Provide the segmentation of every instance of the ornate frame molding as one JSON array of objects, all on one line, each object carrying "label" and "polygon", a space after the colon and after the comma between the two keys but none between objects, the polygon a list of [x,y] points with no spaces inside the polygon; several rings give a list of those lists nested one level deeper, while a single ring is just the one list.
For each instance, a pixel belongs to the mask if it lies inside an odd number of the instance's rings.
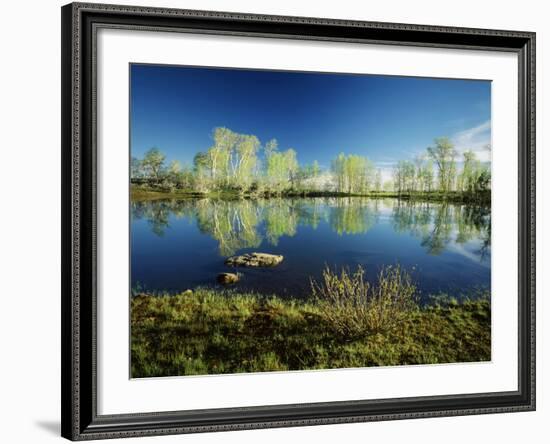
[{"label": "ornate frame molding", "polygon": [[[327,19],[323,18],[278,16],[97,4],[73,3],[62,7],[62,319],[62,436],[72,440],[80,440],[327,424],[524,411],[535,410],[535,33],[525,32]],[[97,415],[96,362],[96,200],[95,129],[96,117],[95,50],[96,32],[99,27],[179,32],[194,32],[274,38],[286,38],[515,52],[519,62],[519,234],[519,391],[513,392],[359,401],[354,401],[190,411],[111,415]]]}]

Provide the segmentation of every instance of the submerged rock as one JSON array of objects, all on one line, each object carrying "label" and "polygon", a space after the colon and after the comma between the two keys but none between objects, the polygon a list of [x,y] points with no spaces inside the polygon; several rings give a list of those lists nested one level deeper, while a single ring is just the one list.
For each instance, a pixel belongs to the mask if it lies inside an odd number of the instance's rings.
[{"label": "submerged rock", "polygon": [[239,274],[231,273],[219,273],[217,277],[217,282],[224,285],[233,284],[239,281],[240,280],[240,276]]},{"label": "submerged rock", "polygon": [[246,254],[238,256],[233,256],[226,259],[225,264],[231,266],[238,267],[236,266],[253,267],[270,267],[278,265],[283,261],[284,257],[281,255],[275,255],[266,253],[262,253],[254,252],[255,253]]}]

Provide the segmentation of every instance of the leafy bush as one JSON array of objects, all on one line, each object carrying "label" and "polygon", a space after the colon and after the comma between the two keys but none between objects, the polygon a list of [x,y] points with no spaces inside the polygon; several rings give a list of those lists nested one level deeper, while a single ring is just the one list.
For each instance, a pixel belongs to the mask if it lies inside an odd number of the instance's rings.
[{"label": "leafy bush", "polygon": [[365,278],[365,270],[360,266],[351,274],[348,269],[343,269],[339,275],[326,267],[323,273],[322,283],[311,279],[311,286],[312,294],[318,304],[321,314],[339,334],[352,338],[363,336],[369,333],[375,333],[389,330],[399,323],[417,307],[415,299],[416,289],[409,274],[401,270],[400,266],[387,266],[379,272],[377,282],[372,286]]}]

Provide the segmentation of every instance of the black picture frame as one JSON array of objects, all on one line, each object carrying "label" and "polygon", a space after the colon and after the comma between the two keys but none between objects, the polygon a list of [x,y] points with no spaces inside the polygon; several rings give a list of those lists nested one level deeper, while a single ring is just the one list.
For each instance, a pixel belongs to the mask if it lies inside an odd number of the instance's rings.
[{"label": "black picture frame", "polygon": [[[525,32],[295,17],[275,16],[79,3],[62,6],[62,80],[62,330],[62,437],[77,440],[309,425],[525,411],[535,410],[535,33]],[[514,52],[517,56],[519,69],[519,132],[518,147],[519,173],[518,194],[519,198],[518,339],[518,391],[475,393],[463,395],[419,397],[200,410],[108,415],[97,415],[96,346],[96,151],[95,32],[101,27],[201,33],[348,42]]]}]

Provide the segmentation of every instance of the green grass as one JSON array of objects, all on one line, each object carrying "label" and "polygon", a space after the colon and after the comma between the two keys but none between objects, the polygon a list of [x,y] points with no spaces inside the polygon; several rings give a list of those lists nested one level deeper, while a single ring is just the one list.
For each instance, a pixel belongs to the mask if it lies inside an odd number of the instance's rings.
[{"label": "green grass", "polygon": [[234,191],[228,190],[205,192],[201,192],[190,189],[178,189],[168,190],[160,188],[138,186],[132,185],[130,188],[130,197],[133,202],[140,201],[166,199],[181,199],[197,197],[207,197],[223,199],[236,199],[242,197],[251,197],[251,194],[240,194]]},{"label": "green grass", "polygon": [[490,204],[491,200],[491,195],[490,191],[475,193],[471,193],[454,191],[446,193],[437,191],[429,192],[421,192],[399,193],[391,191],[370,192],[363,194],[352,194],[337,192],[309,191],[290,190],[281,194],[277,194],[266,192],[257,193],[247,192],[242,193],[235,190],[226,190],[206,192],[200,192],[190,189],[164,189],[160,187],[150,187],[142,185],[131,185],[130,192],[131,201],[137,201],[163,199],[172,199],[196,197],[209,197],[225,199],[268,197],[350,197],[395,198],[414,201],[431,201],[440,202],[463,203]]},{"label": "green grass", "polygon": [[202,197],[203,194],[195,192],[191,190],[179,190],[169,191],[153,188],[140,187],[132,185],[130,188],[130,197],[131,201],[155,200],[159,199],[176,198]]},{"label": "green grass", "polygon": [[[131,371],[134,378],[161,376],[213,374],[402,365],[484,361],[491,360],[490,301],[486,298],[461,302],[451,299],[424,307],[407,303],[398,308],[398,322],[370,324],[366,322],[352,328],[342,328],[346,321],[333,312],[339,308],[321,294],[308,301],[282,299],[251,294],[241,294],[228,290],[195,289],[176,296],[153,296],[144,294],[133,297],[131,303]],[[379,284],[370,290],[373,296],[381,288]],[[373,304],[378,311],[382,305]]]}]

